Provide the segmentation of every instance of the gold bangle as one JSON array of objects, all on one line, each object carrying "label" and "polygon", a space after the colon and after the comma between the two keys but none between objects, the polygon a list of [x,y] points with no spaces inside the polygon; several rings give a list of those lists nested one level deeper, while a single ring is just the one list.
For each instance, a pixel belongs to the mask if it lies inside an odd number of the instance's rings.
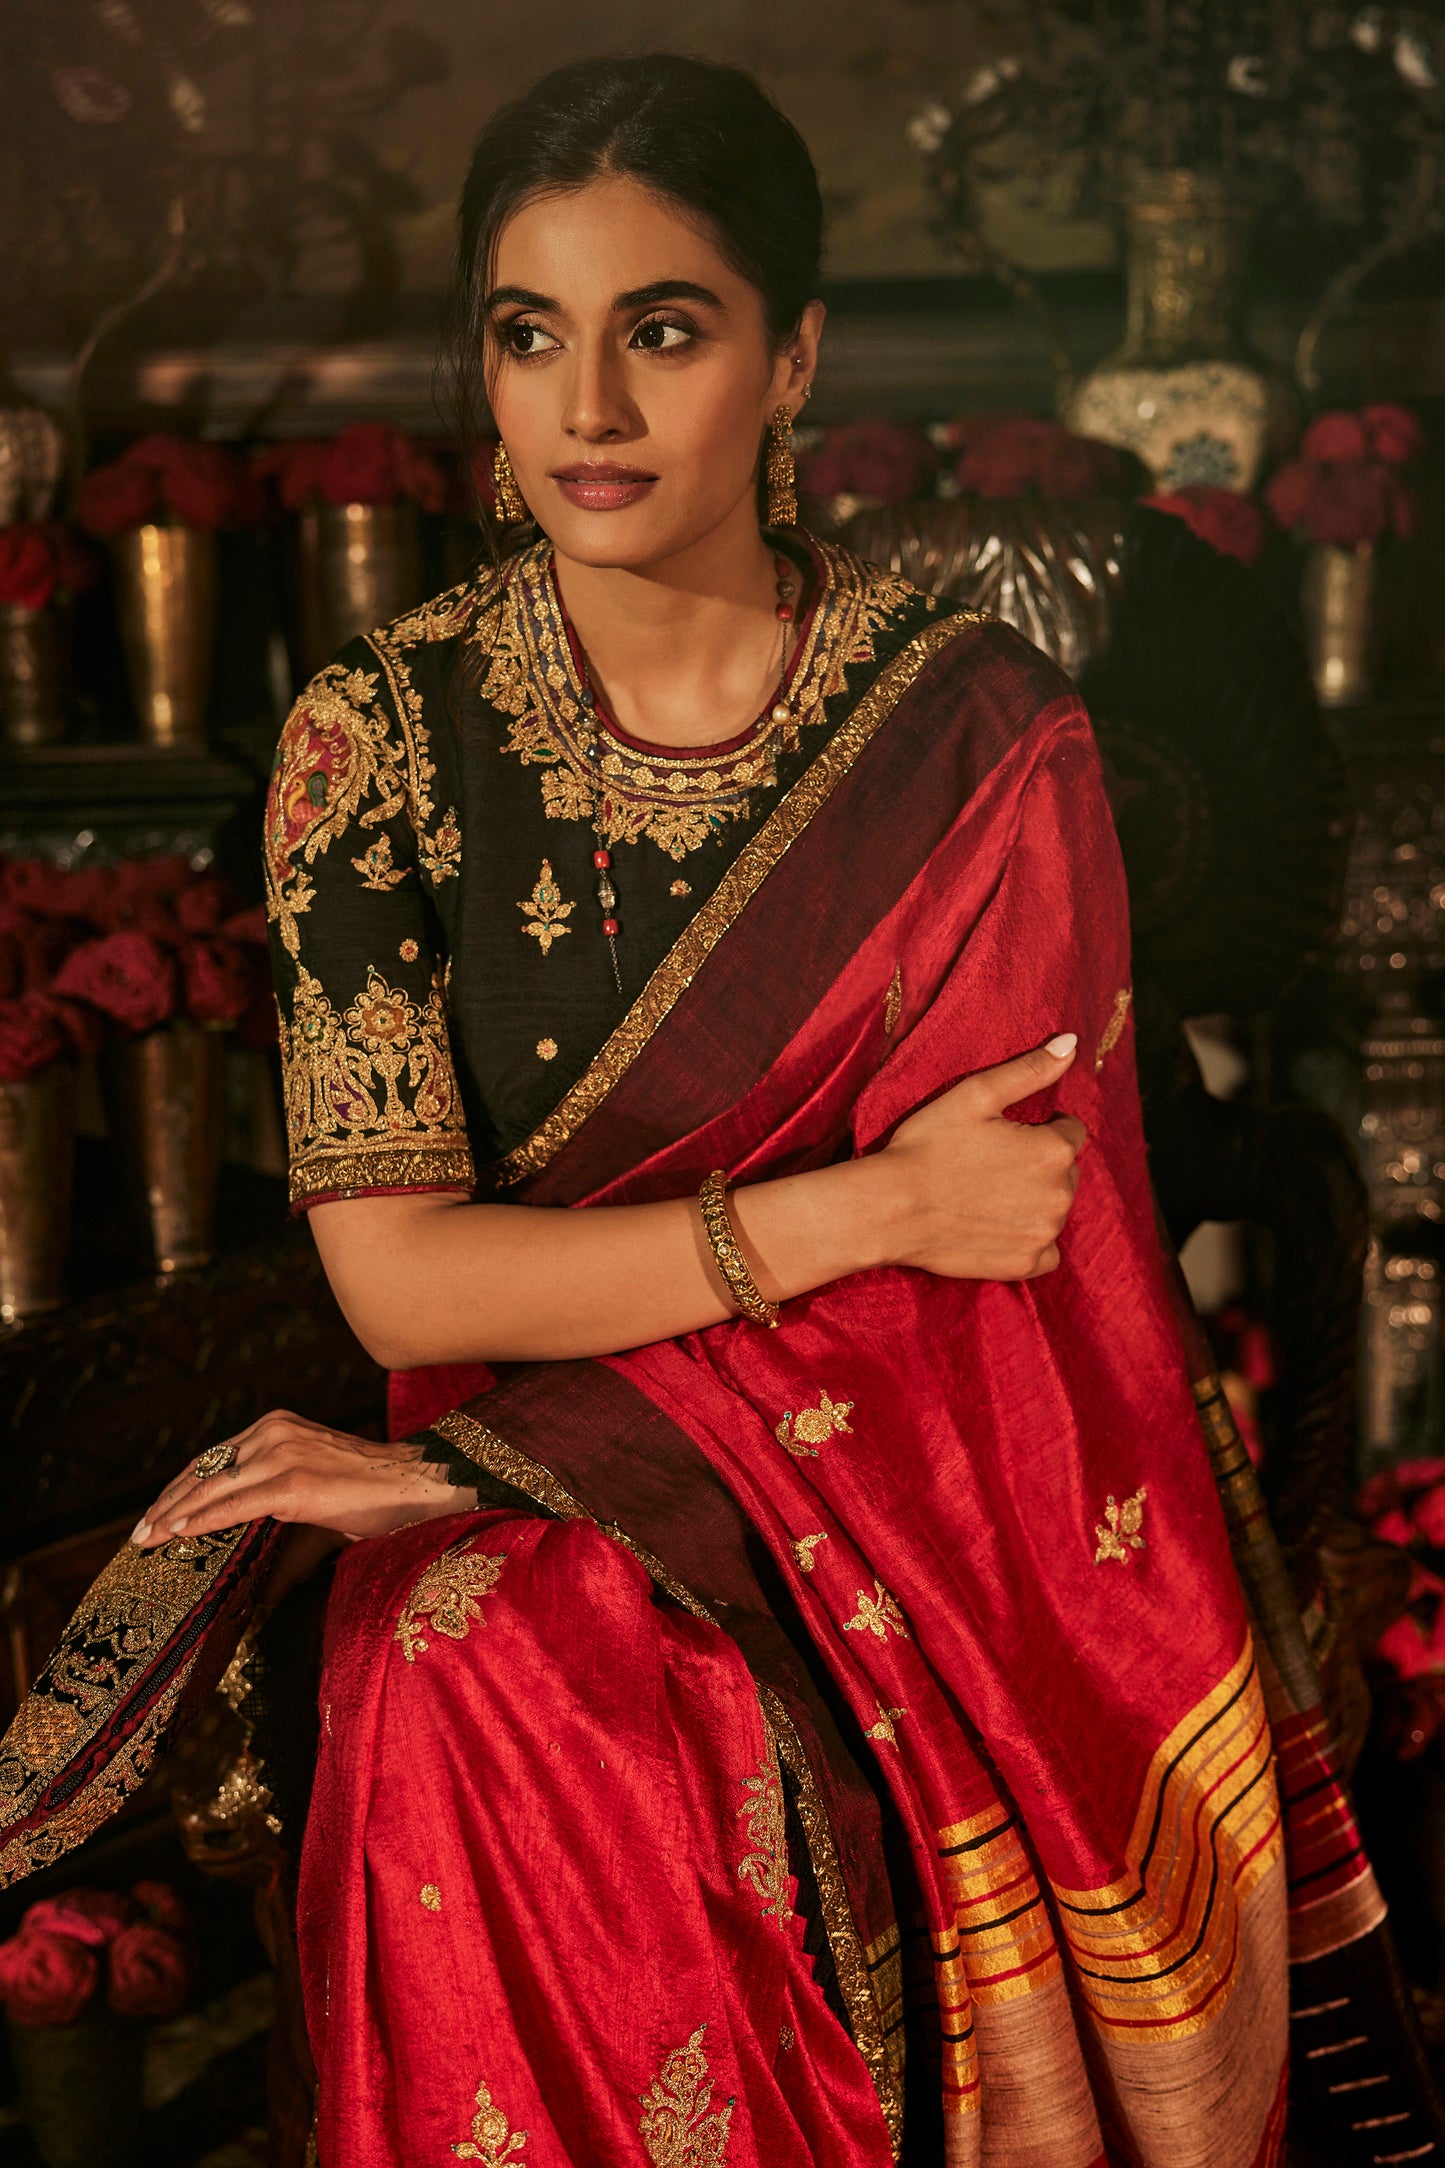
[{"label": "gold bangle", "polygon": [[779,1322],[779,1306],[764,1299],[758,1289],[736,1237],[726,1203],[727,1177],[723,1170],[715,1170],[703,1182],[699,1195],[703,1224],[719,1270],[741,1314],[752,1321],[776,1330]]}]

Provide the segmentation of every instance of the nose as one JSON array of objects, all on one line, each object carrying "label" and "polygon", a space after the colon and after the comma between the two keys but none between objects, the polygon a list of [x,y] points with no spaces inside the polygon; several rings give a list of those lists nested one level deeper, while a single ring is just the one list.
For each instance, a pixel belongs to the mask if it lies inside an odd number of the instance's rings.
[{"label": "nose", "polygon": [[645,433],[642,418],[627,390],[624,365],[611,338],[580,340],[570,368],[562,417],[562,427],[566,434],[590,445],[627,441]]}]

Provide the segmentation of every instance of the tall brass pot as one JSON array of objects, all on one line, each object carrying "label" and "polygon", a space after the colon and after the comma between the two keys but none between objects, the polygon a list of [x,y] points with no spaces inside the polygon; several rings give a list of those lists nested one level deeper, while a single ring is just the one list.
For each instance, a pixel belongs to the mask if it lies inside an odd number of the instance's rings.
[{"label": "tall brass pot", "polygon": [[61,645],[54,608],[31,609],[19,603],[0,604],[0,734],[10,745],[43,746],[63,738],[66,723]]},{"label": "tall brass pot", "polygon": [[418,513],[415,504],[376,505],[355,503],[313,505],[302,510],[299,521],[303,663],[308,677],[321,667],[351,638],[372,630],[416,606],[420,598]]},{"label": "tall brass pot", "polygon": [[73,1162],[74,1070],[63,1061],[22,1082],[0,1082],[0,1321],[9,1323],[60,1308],[66,1297],[65,1265],[69,1242]]},{"label": "tall brass pot", "polygon": [[180,1019],[149,1033],[111,1044],[103,1053],[101,1074],[108,1126],[122,1160],[122,1172],[137,1217],[147,1236],[157,1270],[166,1274],[203,1265],[212,1258],[215,1208],[223,1138],[225,1033]]},{"label": "tall brass pot", "polygon": [[1306,645],[1318,697],[1324,706],[1349,706],[1365,700],[1373,686],[1377,559],[1373,544],[1354,549],[1321,544],[1311,547],[1305,559],[1302,593]]},{"label": "tall brass pot", "polygon": [[217,544],[214,532],[177,525],[147,524],[117,537],[113,543],[121,634],[143,741],[161,748],[203,747],[215,632],[217,592]]}]

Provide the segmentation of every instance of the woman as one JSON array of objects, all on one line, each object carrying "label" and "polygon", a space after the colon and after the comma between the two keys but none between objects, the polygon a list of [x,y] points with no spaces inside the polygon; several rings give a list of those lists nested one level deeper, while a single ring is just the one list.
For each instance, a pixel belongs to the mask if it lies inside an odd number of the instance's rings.
[{"label": "woman", "polygon": [[[1286,1889],[1275,1758],[1304,1807],[1293,1952],[1307,1974],[1379,1925],[1380,1903],[1327,1764],[1296,1630],[1254,1646],[1155,1237],[1131,1070],[1124,891],[1088,725],[1069,686],[1025,643],[795,531],[787,441],[818,362],[820,199],[801,140],[744,76],[656,56],[560,70],[483,131],[463,199],[457,335],[499,427],[498,512],[540,529],[526,551],[344,652],[298,702],[279,747],[266,839],[296,1198],[348,1317],[412,1406],[411,1440],[379,1448],[281,1412],[210,1452],[165,1491],[89,1601],[10,1737],[8,1875],[76,1843],[145,1772],[166,1729],[227,1661],[241,1620],[338,1539],[297,1923],[327,2168],[442,2161],[710,2164],[1048,2163],[1265,2164],[1281,2157],[1286,2046]],[[1211,1403],[1239,1551],[1258,1618],[1279,1598],[1247,1471]],[[1373,2071],[1391,2090],[1386,2159],[1426,2157],[1426,2103]],[[1360,2049],[1323,1988],[1304,2043],[1353,2076]]]}]

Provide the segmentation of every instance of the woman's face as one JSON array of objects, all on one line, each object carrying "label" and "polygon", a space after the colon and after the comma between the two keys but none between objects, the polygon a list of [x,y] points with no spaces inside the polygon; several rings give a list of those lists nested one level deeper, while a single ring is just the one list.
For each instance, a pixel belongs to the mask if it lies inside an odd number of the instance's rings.
[{"label": "woman's face", "polygon": [[525,204],[500,232],[488,299],[487,381],[492,409],[522,496],[563,557],[594,566],[642,569],[679,555],[728,524],[753,527],[758,454],[769,418],[782,402],[795,413],[814,371],[823,309],[811,303],[798,333],[778,353],[768,335],[762,298],[676,206],[627,178],[609,178]]}]

